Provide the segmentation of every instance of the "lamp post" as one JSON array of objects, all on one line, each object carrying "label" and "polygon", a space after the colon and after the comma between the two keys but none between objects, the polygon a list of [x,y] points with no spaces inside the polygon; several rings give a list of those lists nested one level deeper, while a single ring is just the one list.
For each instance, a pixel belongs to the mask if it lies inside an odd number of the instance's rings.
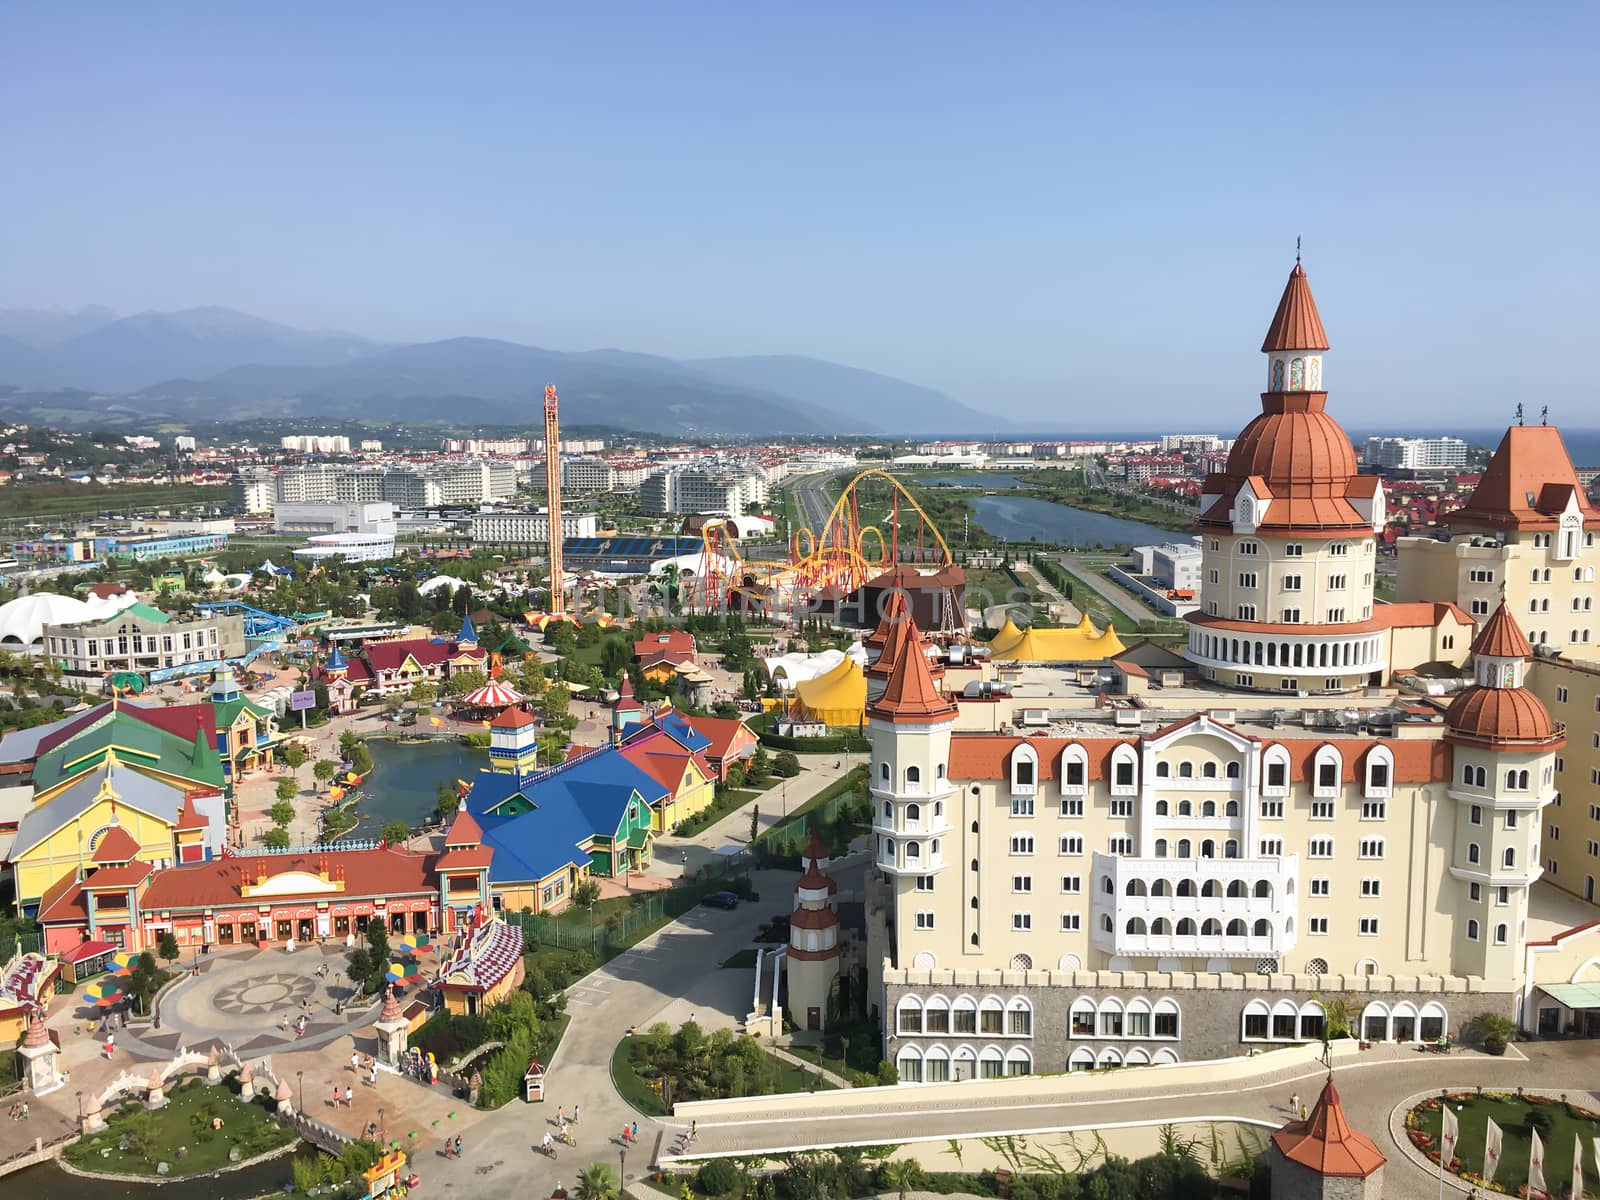
[{"label": "lamp post", "polygon": [[619,1149],[619,1184],[625,1188],[626,1184],[625,1166],[626,1158],[626,1149]]},{"label": "lamp post", "polygon": [[591,953],[595,952],[595,937],[594,914],[594,902],[592,899],[587,906],[590,918],[591,936]]},{"label": "lamp post", "polygon": [[298,1111],[304,1115],[304,1096],[303,1083],[304,1071],[297,1071],[297,1075],[299,1096],[299,1104]]},{"label": "lamp post", "polygon": [[379,1123],[378,1138],[380,1146],[386,1138],[385,1108],[380,1106],[378,1110]]}]

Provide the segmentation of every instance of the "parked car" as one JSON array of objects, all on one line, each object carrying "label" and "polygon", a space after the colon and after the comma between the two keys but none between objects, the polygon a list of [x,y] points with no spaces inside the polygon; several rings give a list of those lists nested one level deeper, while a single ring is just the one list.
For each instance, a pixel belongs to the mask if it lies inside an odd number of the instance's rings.
[{"label": "parked car", "polygon": [[703,905],[730,910],[734,909],[738,906],[739,900],[737,895],[730,891],[720,891],[708,895],[702,900]]}]

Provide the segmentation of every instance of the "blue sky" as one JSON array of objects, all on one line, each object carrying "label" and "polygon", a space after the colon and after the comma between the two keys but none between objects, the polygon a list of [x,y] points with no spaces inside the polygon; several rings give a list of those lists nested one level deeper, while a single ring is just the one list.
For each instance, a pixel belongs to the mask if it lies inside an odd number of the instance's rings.
[{"label": "blue sky", "polygon": [[1339,6],[800,4],[161,6],[17,5],[0,14],[2,306],[107,304],[123,312],[219,304],[298,324],[408,341],[471,333],[572,350],[607,345],[674,355],[803,353],[914,379],[1035,427],[1239,426],[1254,408],[1262,372],[1257,350],[1300,236],[1334,352],[1326,365],[1333,409],[1349,424],[1502,424],[1519,398],[1575,426],[1593,401],[1565,354],[1591,342],[1598,178],[1594,6]]}]

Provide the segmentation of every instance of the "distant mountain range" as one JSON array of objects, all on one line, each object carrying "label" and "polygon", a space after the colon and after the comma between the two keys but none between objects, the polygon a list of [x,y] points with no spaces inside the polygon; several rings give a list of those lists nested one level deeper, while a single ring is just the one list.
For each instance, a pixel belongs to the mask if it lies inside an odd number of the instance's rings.
[{"label": "distant mountain range", "polygon": [[491,339],[463,338],[394,346],[347,334],[309,332],[219,307],[119,317],[104,308],[73,313],[0,309],[0,386],[0,411],[12,418],[68,425],[125,425],[161,419],[194,422],[292,416],[534,426],[546,382],[561,390],[564,422],[662,434],[846,434],[995,431],[1002,424],[934,390],[875,373],[794,355],[685,360],[617,350],[562,352]]}]

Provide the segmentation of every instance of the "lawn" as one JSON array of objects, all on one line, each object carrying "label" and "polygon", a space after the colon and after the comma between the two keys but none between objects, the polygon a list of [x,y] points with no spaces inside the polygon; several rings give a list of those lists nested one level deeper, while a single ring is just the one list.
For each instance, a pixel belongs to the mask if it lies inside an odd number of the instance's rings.
[{"label": "lawn", "polygon": [[[1549,1114],[1552,1124],[1548,1135],[1540,1134],[1545,1147],[1545,1179],[1560,1192],[1564,1181],[1570,1177],[1574,1136],[1583,1137],[1586,1150],[1600,1134],[1600,1115],[1590,1113],[1586,1116],[1555,1098],[1529,1097],[1540,1101],[1536,1104],[1507,1093],[1486,1092],[1480,1097],[1458,1092],[1451,1097],[1452,1107],[1458,1110],[1459,1138],[1456,1153],[1460,1173],[1481,1174],[1484,1164],[1484,1142],[1488,1119],[1492,1117],[1503,1132],[1501,1164],[1493,1182],[1512,1194],[1526,1182],[1531,1142],[1526,1121],[1529,1112],[1537,1108]],[[1421,1150],[1436,1152],[1442,1118],[1436,1101],[1429,1101],[1436,1106],[1430,1111],[1420,1106],[1407,1115],[1407,1129]],[[1425,1135],[1426,1143],[1418,1143],[1417,1132]],[[1593,1155],[1585,1153],[1585,1166],[1589,1166]]]},{"label": "lawn", "polygon": [[[207,1086],[195,1078],[169,1094],[167,1106],[149,1113],[137,1102],[126,1104],[108,1117],[107,1130],[68,1146],[62,1155],[68,1162],[83,1169],[119,1174],[155,1176],[158,1162],[169,1163],[169,1178],[202,1173],[228,1165],[230,1148],[237,1145],[245,1159],[297,1142],[298,1136],[269,1113],[264,1103],[243,1101],[224,1086]],[[212,1128],[213,1117],[224,1122],[220,1131]],[[129,1150],[120,1150],[123,1137],[128,1137]]]},{"label": "lawn", "polygon": [[[661,1056],[663,1063],[649,1053],[644,1035],[622,1038],[612,1054],[611,1077],[623,1099],[647,1116],[664,1116],[667,1111],[657,1087],[639,1071],[639,1067],[665,1065],[677,1079],[674,1090],[676,1100],[725,1098],[750,1095],[798,1093],[833,1089],[831,1085],[811,1072],[778,1059],[752,1040],[718,1034],[703,1041],[705,1062],[711,1083],[685,1083],[680,1069],[673,1068],[670,1055]],[[698,1051],[689,1075],[704,1076]]]}]

